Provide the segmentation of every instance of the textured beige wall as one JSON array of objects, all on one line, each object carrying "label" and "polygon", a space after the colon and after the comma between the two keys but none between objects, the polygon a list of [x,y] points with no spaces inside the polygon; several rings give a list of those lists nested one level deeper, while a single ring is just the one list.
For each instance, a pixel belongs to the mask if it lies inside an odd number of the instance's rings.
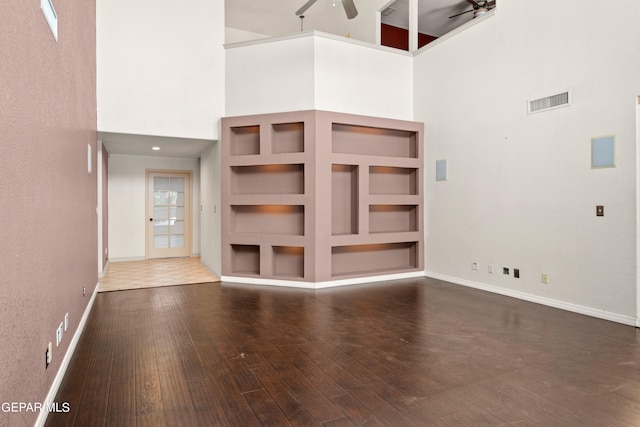
[{"label": "textured beige wall", "polygon": [[[0,402],[42,402],[45,398],[97,282],[96,167],[96,133],[95,1],[53,1],[59,18],[59,42],[55,41],[36,1],[9,0],[0,2],[0,326]],[[0,425],[32,425],[39,414],[31,412],[15,413],[0,411]],[[55,347],[55,330],[69,312],[69,326],[59,347]],[[45,370],[45,348],[53,340],[53,362]],[[87,172],[87,145],[92,147],[92,175]],[[82,287],[87,287],[87,295],[83,297]]]}]

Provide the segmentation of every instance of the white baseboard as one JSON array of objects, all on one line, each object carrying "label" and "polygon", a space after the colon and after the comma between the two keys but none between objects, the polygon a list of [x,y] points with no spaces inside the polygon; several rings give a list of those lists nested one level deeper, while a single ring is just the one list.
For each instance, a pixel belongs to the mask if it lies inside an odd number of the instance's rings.
[{"label": "white baseboard", "polygon": [[144,257],[131,257],[113,258],[109,258],[109,261],[117,263],[117,262],[136,261],[146,260],[147,259],[143,256]]},{"label": "white baseboard", "polygon": [[431,278],[478,289],[515,298],[552,307],[593,317],[611,321],[631,326],[636,326],[636,318],[593,308],[570,303],[503,288],[482,283],[431,272],[425,271],[425,276]]},{"label": "white baseboard", "polygon": [[318,289],[341,286],[370,283],[385,281],[414,278],[419,277],[424,277],[424,271],[414,271],[416,272],[399,273],[368,277],[363,277],[335,280],[320,282],[309,282],[290,280],[267,279],[261,278],[252,278],[232,276],[221,276],[222,282],[233,283],[258,285],[275,286],[292,287],[310,289]]},{"label": "white baseboard", "polygon": [[74,334],[64,357],[44,402],[43,403],[43,407],[34,425],[36,427],[41,427],[45,425],[49,413],[46,408],[54,407],[54,401],[76,347],[84,328],[96,296],[98,292],[98,284],[96,284],[90,300],[86,307],[82,317]]},{"label": "white baseboard", "polygon": [[110,261],[108,260],[107,260],[104,266],[103,270],[98,272],[98,277],[99,279],[103,278],[106,274],[109,266]]}]

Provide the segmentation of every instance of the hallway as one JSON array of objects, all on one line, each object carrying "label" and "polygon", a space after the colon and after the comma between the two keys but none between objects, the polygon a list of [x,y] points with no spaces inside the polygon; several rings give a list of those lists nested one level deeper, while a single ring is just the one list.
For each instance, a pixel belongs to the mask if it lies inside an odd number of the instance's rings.
[{"label": "hallway", "polygon": [[103,292],[136,289],[212,282],[216,282],[220,280],[217,276],[207,270],[200,262],[200,257],[191,257],[189,258],[173,258],[117,262],[109,264],[105,276],[99,280],[99,287],[98,292]]}]

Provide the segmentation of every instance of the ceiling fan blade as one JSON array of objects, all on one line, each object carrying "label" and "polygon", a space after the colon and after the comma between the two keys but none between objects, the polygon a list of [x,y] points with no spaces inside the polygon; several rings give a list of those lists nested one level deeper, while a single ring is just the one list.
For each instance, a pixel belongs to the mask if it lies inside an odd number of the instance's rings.
[{"label": "ceiling fan blade", "polygon": [[346,13],[348,19],[352,19],[355,18],[358,14],[358,12],[354,3],[354,0],[342,0],[342,3]]},{"label": "ceiling fan blade", "polygon": [[299,16],[301,15],[314,4],[317,0],[308,0],[302,7],[295,12],[295,14]]},{"label": "ceiling fan blade", "polygon": [[468,10],[464,12],[459,13],[449,17],[449,19],[454,18],[467,13],[474,12],[473,8],[472,10]]},{"label": "ceiling fan blade", "polygon": [[481,6],[480,4],[473,0],[465,0],[469,3],[475,8],[480,8]]}]

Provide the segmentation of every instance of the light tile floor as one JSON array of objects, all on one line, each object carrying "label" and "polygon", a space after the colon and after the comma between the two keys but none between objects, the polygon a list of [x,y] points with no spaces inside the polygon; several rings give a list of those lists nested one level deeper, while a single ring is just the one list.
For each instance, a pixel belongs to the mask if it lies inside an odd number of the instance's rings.
[{"label": "light tile floor", "polygon": [[175,258],[117,262],[109,263],[105,276],[99,280],[99,292],[113,291],[175,285],[211,282],[216,282],[221,280],[201,265],[199,256],[189,258]]}]

